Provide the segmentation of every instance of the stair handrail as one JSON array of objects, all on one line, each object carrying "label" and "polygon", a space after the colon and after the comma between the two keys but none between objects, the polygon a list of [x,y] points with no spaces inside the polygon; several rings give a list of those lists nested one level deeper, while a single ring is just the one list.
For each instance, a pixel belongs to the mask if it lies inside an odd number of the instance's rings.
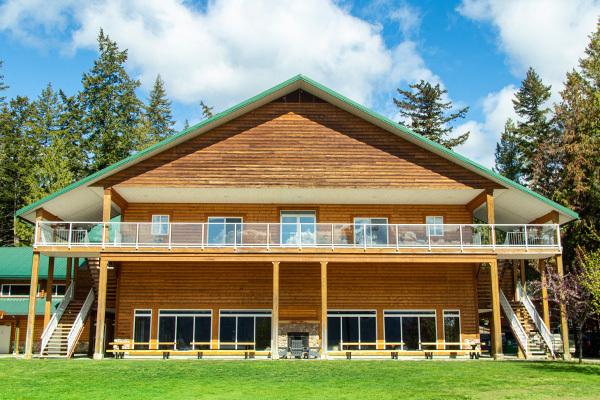
[{"label": "stair handrail", "polygon": [[42,334],[41,339],[40,356],[42,356],[45,349],[52,335],[56,329],[60,320],[73,296],[73,284],[71,283],[66,291],[64,296],[62,300],[56,310]]},{"label": "stair handrail", "polygon": [[500,303],[505,315],[509,321],[511,327],[513,332],[520,344],[527,357],[528,351],[528,336],[524,328],[515,313],[503,292],[500,288],[499,293]]},{"label": "stair handrail", "polygon": [[95,297],[93,287],[89,292],[84,303],[71,328],[68,334],[67,349],[67,357],[70,358],[74,351],[75,346],[82,331],[86,320],[93,304]]},{"label": "stair handrail", "polygon": [[534,322],[537,330],[539,332],[551,353],[553,357],[555,356],[554,349],[553,339],[550,331],[537,311],[537,310],[520,282],[518,282],[517,287],[518,294],[518,298],[525,307],[530,316]]}]

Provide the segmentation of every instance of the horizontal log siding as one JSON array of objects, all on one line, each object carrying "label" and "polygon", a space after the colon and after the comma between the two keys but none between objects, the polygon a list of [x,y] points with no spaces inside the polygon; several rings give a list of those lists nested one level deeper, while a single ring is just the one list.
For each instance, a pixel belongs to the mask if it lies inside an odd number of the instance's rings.
[{"label": "horizontal log siding", "polygon": [[[119,275],[119,295],[116,334],[116,338],[130,338],[134,332],[132,326],[134,309],[153,309],[152,339],[156,338],[158,327],[158,309],[213,309],[213,317],[218,316],[219,309],[272,309],[272,263],[238,265],[216,264],[187,264],[121,263]],[[462,333],[472,336],[476,335],[478,326],[476,314],[474,268],[473,264],[341,264],[329,263],[328,268],[328,283],[329,309],[378,309],[379,339],[383,338],[383,309],[436,309],[439,322],[444,308],[461,310]],[[280,263],[280,321],[320,321],[320,263]],[[213,338],[218,338],[218,322],[213,318]]]},{"label": "horizontal log siding", "polygon": [[470,189],[501,188],[497,184],[328,103],[270,103],[183,143],[100,181],[94,186],[223,188],[228,187],[257,188],[362,188],[409,189]]},{"label": "horizontal log siding", "polygon": [[388,223],[423,224],[426,216],[444,216],[444,223],[453,224],[468,224],[473,223],[472,214],[467,211],[465,206],[449,205],[306,205],[229,204],[170,204],[132,203],[122,214],[122,222],[152,222],[152,214],[163,214],[170,215],[170,222],[207,222],[209,216],[242,217],[245,223],[280,223],[280,210],[316,210],[318,223],[353,223],[354,217],[388,218]]}]

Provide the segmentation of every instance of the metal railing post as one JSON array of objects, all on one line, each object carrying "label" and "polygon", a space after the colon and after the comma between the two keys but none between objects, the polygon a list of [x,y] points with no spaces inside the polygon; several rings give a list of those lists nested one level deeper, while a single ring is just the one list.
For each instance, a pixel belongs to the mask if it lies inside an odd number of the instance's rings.
[{"label": "metal railing post", "polygon": [[234,223],[234,251],[237,247],[237,223]]},{"label": "metal railing post", "polygon": [[396,230],[395,234],[396,238],[396,250],[399,251],[399,226],[400,225],[396,224]]},{"label": "metal railing post", "polygon": [[528,252],[528,240],[527,225],[524,225],[525,241],[526,252],[527,250]]},{"label": "metal railing post", "polygon": [[493,251],[495,251],[496,245],[495,225],[490,225],[491,229],[491,231],[492,247]]},{"label": "metal railing post", "polygon": [[266,245],[267,251],[269,250],[270,240],[270,225],[271,224],[267,223],[266,230]]},{"label": "metal railing post", "polygon": [[428,224],[426,227],[428,239],[428,250],[431,251],[431,226]]},{"label": "metal railing post", "polygon": [[363,227],[363,237],[364,251],[366,251],[367,245],[367,241],[366,228],[366,224],[364,224]]},{"label": "metal railing post", "polygon": [[69,230],[68,245],[68,249],[71,249],[72,235],[72,223],[73,222],[69,223]]},{"label": "metal railing post", "polygon": [[461,252],[463,252],[463,234],[462,225],[459,225],[460,244]]},{"label": "metal railing post", "polygon": [[201,249],[204,250],[204,239],[205,229],[205,225],[203,222],[202,226],[201,235]]},{"label": "metal railing post", "polygon": [[139,246],[139,223],[137,223],[136,226],[136,243],[135,241],[136,246],[136,250],[138,250]]},{"label": "metal railing post", "polygon": [[555,229],[557,238],[557,243],[560,251],[561,250],[562,252],[561,236],[560,227],[559,225],[555,225]]},{"label": "metal railing post", "polygon": [[172,227],[170,222],[168,225],[169,232],[168,239],[168,249],[171,250],[172,236]]},{"label": "metal railing post", "polygon": [[332,222],[331,227],[331,248],[333,252],[334,250],[334,225]]},{"label": "metal railing post", "polygon": [[102,224],[102,249],[105,249],[105,244],[106,228],[106,224],[104,221]]}]

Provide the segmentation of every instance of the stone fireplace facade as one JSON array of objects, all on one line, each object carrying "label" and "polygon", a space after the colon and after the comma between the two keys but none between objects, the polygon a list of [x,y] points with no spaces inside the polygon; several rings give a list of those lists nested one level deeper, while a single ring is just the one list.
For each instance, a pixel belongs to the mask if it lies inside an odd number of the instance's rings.
[{"label": "stone fireplace facade", "polygon": [[295,333],[304,332],[308,333],[309,339],[309,347],[315,347],[319,346],[319,332],[320,324],[316,323],[281,323],[278,328],[278,347],[284,347],[288,346],[288,333]]}]

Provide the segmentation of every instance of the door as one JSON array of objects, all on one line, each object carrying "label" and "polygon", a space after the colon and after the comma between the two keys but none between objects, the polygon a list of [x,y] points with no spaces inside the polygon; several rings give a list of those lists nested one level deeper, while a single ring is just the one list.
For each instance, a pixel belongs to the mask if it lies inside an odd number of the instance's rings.
[{"label": "door", "polygon": [[0,354],[8,354],[10,349],[10,347],[11,325],[0,325]]},{"label": "door", "polygon": [[281,211],[281,244],[290,246],[299,245],[316,245],[316,211]]}]

